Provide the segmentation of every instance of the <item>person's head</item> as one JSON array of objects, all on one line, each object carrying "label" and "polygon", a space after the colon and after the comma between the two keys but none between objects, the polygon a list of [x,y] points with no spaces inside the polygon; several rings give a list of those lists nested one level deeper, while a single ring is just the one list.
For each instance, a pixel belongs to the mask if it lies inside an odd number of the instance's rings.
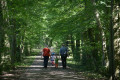
[{"label": "person's head", "polygon": [[65,44],[62,44],[62,46],[65,46]]},{"label": "person's head", "polygon": [[48,45],[46,45],[44,46],[48,48]]},{"label": "person's head", "polygon": [[52,55],[55,55],[55,53],[52,53]]}]

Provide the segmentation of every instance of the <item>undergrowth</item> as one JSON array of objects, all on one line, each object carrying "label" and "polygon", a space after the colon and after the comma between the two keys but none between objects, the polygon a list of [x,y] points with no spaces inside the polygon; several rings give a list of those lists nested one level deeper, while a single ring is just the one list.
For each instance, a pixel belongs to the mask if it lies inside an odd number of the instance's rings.
[{"label": "undergrowth", "polygon": [[[75,62],[72,57],[70,59],[70,56],[67,60],[67,64],[70,68],[74,70],[79,74],[82,75],[87,78],[91,80],[107,80],[105,76],[102,75],[97,72],[93,71],[95,70],[91,68],[92,67],[81,65],[81,63],[79,62]],[[81,74],[81,73],[82,73],[83,74]]]}]

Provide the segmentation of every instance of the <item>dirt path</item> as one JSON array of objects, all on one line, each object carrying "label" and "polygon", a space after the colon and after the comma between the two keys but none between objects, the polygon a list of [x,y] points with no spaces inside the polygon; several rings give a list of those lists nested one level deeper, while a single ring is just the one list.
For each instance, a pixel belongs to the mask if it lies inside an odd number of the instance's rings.
[{"label": "dirt path", "polygon": [[43,68],[43,57],[42,59],[41,55],[38,55],[31,66],[27,67],[20,67],[16,70],[12,71],[9,73],[5,73],[4,75],[0,76],[0,80],[87,80],[79,74],[78,76],[77,73],[72,70],[68,67],[66,68],[68,69],[63,69],[61,65],[61,60],[59,60],[59,67],[57,69],[53,66],[51,64],[49,59],[48,67],[47,69]]},{"label": "dirt path", "polygon": [[24,70],[26,71],[22,74],[20,76],[19,80],[86,80],[84,78],[79,75],[77,75],[74,71],[67,67],[67,69],[62,69],[61,62],[59,59],[59,67],[57,70],[53,65],[52,67],[49,60],[48,68],[47,69],[43,68],[43,61],[40,55],[38,56],[36,56],[36,58],[31,66]]}]

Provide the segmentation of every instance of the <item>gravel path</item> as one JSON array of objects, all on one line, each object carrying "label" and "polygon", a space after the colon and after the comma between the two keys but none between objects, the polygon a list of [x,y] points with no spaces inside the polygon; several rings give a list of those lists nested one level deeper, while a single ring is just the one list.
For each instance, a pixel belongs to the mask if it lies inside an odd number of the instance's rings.
[{"label": "gravel path", "polygon": [[17,68],[16,70],[13,70],[8,73],[7,74],[5,71],[3,75],[0,75],[0,80],[86,80],[82,75],[82,73],[78,75],[76,71],[75,73],[75,71],[71,69],[67,66],[67,69],[63,69],[62,66],[60,58],[59,60],[59,64],[58,68],[55,68],[55,67],[51,65],[50,61],[50,59],[48,63],[48,67],[47,69],[43,68],[43,56],[42,58],[40,53],[39,55],[37,55],[31,66],[27,67],[22,67],[22,66]]},{"label": "gravel path", "polygon": [[19,80],[86,80],[82,77],[80,76],[82,75],[77,75],[77,73],[76,73],[68,67],[66,68],[68,69],[62,69],[61,62],[61,60],[59,60],[59,66],[60,67],[56,68],[50,64],[50,60],[49,59],[48,68],[47,69],[43,68],[43,57],[42,59],[40,55],[39,55],[37,56],[36,57],[36,58],[33,63],[30,67],[26,68],[24,73],[20,75],[20,76]]}]

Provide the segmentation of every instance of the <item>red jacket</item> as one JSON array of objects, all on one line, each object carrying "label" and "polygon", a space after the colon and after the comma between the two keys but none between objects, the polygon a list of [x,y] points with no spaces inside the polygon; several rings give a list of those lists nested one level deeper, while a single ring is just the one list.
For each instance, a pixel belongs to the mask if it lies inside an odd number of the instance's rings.
[{"label": "red jacket", "polygon": [[44,48],[43,51],[43,56],[50,56],[50,49],[48,48]]}]

